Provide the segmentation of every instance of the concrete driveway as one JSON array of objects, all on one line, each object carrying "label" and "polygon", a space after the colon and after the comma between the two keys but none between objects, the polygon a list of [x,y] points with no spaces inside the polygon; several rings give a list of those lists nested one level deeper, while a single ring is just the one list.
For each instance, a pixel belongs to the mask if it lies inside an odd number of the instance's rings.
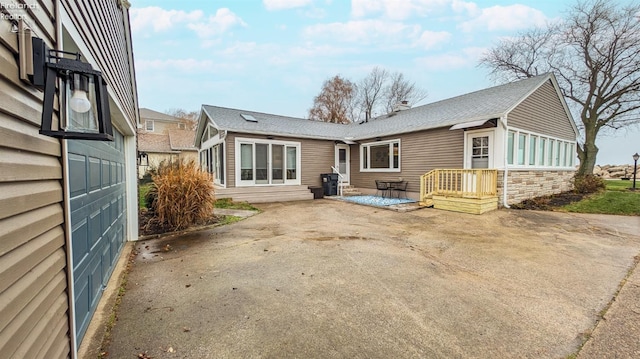
[{"label": "concrete driveway", "polygon": [[639,221],[637,217],[594,216],[543,212],[502,210],[479,216],[428,209],[402,213],[328,200],[263,205],[264,212],[235,224],[201,232],[136,243],[138,254],[128,278],[127,290],[120,307],[119,319],[113,330],[108,358],[134,358],[142,353],[154,358],[382,358],[441,357],[445,358],[564,357],[576,351],[595,324],[601,310],[610,302],[640,250]]}]

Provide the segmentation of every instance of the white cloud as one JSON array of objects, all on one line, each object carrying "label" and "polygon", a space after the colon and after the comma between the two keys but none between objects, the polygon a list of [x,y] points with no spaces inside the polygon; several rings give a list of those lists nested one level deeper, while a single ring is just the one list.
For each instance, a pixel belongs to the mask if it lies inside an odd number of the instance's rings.
[{"label": "white cloud", "polygon": [[466,58],[460,55],[452,54],[439,54],[441,55],[436,55],[419,58],[416,62],[426,70],[435,71],[447,70],[451,70],[459,68],[464,67],[468,62]]},{"label": "white cloud", "polygon": [[425,49],[430,49],[435,47],[440,44],[448,42],[451,39],[452,35],[451,33],[443,31],[438,32],[428,31],[424,31],[416,41],[412,44],[417,47],[421,47]]},{"label": "white cloud", "polygon": [[263,4],[268,11],[273,11],[291,9],[303,7],[310,5],[313,2],[310,0],[263,0]]},{"label": "white cloud", "polygon": [[159,72],[168,71],[174,74],[209,74],[213,73],[220,74],[227,74],[233,71],[238,71],[242,69],[243,65],[235,62],[223,62],[206,59],[206,60],[194,58],[188,58],[184,59],[165,59],[143,60],[136,60],[136,70],[142,74],[152,71],[156,74]]},{"label": "white cloud", "polygon": [[458,13],[467,12],[470,14],[474,15],[478,13],[478,7],[476,3],[459,0],[453,0],[451,4],[451,8],[452,8],[454,12]]},{"label": "white cloud", "polygon": [[395,20],[403,20],[413,16],[423,16],[431,12],[446,6],[452,0],[362,0],[352,0],[352,16],[359,18],[374,14],[382,13],[387,18]]},{"label": "white cloud", "polygon": [[227,8],[221,8],[216,11],[216,15],[210,15],[206,22],[199,22],[186,25],[197,34],[200,38],[209,38],[223,33],[236,26],[241,26],[246,27],[247,25],[240,17]]},{"label": "white cloud", "polygon": [[506,6],[495,6],[483,9],[478,16],[468,21],[464,22],[459,26],[463,31],[468,32],[485,29],[490,31],[505,30],[515,30],[544,25],[547,20],[546,16],[539,10],[520,4]]},{"label": "white cloud", "polygon": [[352,43],[368,44],[373,42],[380,43],[391,43],[404,38],[417,38],[420,33],[420,25],[408,25],[397,22],[392,22],[380,20],[357,20],[344,23],[333,23],[312,25],[304,29],[304,35],[313,38],[327,38],[333,41],[354,42]]},{"label": "white cloud", "polygon": [[195,22],[202,18],[204,15],[201,10],[196,10],[189,12],[178,10],[166,10],[159,7],[151,6],[152,7],[136,8],[132,8],[130,12],[131,22],[131,27],[133,32],[138,32],[150,28],[152,28],[154,32],[166,31],[179,24],[187,22]]}]

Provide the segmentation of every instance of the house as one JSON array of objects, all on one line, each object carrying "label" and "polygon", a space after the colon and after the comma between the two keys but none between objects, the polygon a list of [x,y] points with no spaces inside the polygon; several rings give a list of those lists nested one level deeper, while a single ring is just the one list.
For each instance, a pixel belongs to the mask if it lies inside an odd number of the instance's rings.
[{"label": "house", "polygon": [[140,118],[142,126],[138,130],[138,174],[141,179],[150,169],[155,169],[163,161],[170,161],[180,159],[198,161],[198,149],[194,146],[195,130],[192,121],[179,118],[145,108],[140,108]]},{"label": "house", "polygon": [[[321,186],[321,174],[336,170],[342,174],[344,184],[353,186],[365,193],[376,192],[375,180],[391,180],[401,178],[408,182],[408,197],[425,200],[425,174],[438,169],[458,169],[468,171],[481,168],[493,169],[493,200],[501,205],[510,205],[535,196],[570,190],[574,167],[575,149],[578,132],[554,76],[547,74],[502,85],[413,108],[401,105],[393,112],[363,123],[343,125],[206,105],[202,107],[196,137],[202,166],[213,174],[218,197],[230,196],[238,199],[260,201],[310,198],[302,194],[308,186]],[[464,183],[456,184],[464,172],[460,172],[447,179],[455,188],[450,191],[462,191],[465,186],[478,184],[473,171]],[[296,190],[296,196],[283,195]],[[436,172],[441,177],[449,174]]]},{"label": "house", "polygon": [[[126,242],[137,238],[136,136],[138,109],[129,20],[129,3],[125,0],[83,1],[65,0],[4,1],[0,23],[1,48],[0,65],[2,72],[0,80],[0,273],[0,356],[7,358],[75,358],[106,284]],[[88,82],[89,77],[77,77],[72,100],[63,102],[69,95],[60,88],[64,82],[47,81],[57,92],[51,103],[45,102],[48,86],[44,92],[37,88],[36,71],[54,68],[41,61],[39,67],[30,61],[35,58],[62,64],[50,56],[65,56],[59,51],[51,52],[35,47],[40,38],[48,48],[82,55],[73,63],[83,63],[100,72],[103,83]],[[54,137],[41,130],[45,109],[52,110],[55,124],[71,117],[71,109],[83,113],[97,109],[102,119],[110,117],[113,141],[101,141]],[[88,85],[84,100],[76,90],[85,91],[83,87]],[[68,122],[69,129],[85,124]],[[82,109],[85,101],[90,107]],[[52,76],[61,76],[57,70]],[[73,103],[74,98],[84,102]],[[95,131],[108,131],[101,127]]]}]

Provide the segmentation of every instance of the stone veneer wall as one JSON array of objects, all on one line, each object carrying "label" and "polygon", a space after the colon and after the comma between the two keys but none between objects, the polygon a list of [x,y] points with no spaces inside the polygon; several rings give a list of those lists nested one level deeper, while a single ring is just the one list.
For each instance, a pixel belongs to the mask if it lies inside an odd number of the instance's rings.
[{"label": "stone veneer wall", "polygon": [[[567,191],[573,189],[573,177],[576,172],[571,170],[563,171],[535,170],[509,170],[507,176],[508,176],[507,201],[509,205],[515,204],[527,199],[541,196],[554,194]],[[499,170],[497,179],[498,183],[498,198],[500,206],[504,206],[503,199],[503,187],[504,171]]]}]

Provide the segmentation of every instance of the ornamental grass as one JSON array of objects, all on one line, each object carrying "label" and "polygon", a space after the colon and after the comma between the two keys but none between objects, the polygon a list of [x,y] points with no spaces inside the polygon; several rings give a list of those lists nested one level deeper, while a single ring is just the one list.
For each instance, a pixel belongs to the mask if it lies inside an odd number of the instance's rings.
[{"label": "ornamental grass", "polygon": [[147,207],[154,212],[157,222],[169,230],[180,230],[205,221],[213,216],[215,199],[213,182],[210,174],[200,169],[194,160],[186,161],[182,160],[168,162],[164,161],[159,165],[156,173],[152,177],[154,185],[147,195]]}]

